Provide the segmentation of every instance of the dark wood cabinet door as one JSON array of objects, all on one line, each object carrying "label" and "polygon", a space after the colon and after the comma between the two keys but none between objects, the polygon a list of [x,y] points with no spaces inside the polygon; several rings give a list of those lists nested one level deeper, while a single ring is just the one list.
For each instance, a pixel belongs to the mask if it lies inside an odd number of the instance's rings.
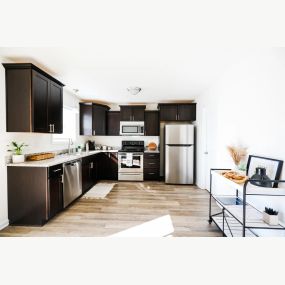
[{"label": "dark wood cabinet door", "polygon": [[92,107],[93,114],[92,115],[92,135],[106,135],[106,126],[107,114],[107,110],[105,107],[96,105],[93,104]]},{"label": "dark wood cabinet door", "polygon": [[118,180],[118,153],[113,153],[109,152],[111,153],[106,153],[106,154],[108,157],[108,169],[107,167],[108,179],[111,180]]},{"label": "dark wood cabinet door", "polygon": [[120,116],[120,120],[123,121],[133,121],[133,114],[132,107],[130,106],[120,106],[120,111],[121,109]]},{"label": "dark wood cabinet door", "polygon": [[63,172],[62,165],[55,165],[57,166],[50,167],[49,170],[49,219],[56,215],[58,213],[63,209],[63,191],[62,176]]},{"label": "dark wood cabinet door", "polygon": [[52,81],[50,81],[50,91],[48,101],[48,125],[52,124],[53,132],[56,133],[62,133],[63,131],[63,99],[62,86],[61,86],[56,83]]},{"label": "dark wood cabinet door", "polygon": [[80,103],[80,135],[92,136],[92,104],[90,104]]},{"label": "dark wood cabinet door", "polygon": [[132,109],[133,117],[133,121],[144,121],[145,112],[145,108],[143,107],[133,107]]},{"label": "dark wood cabinet door", "polygon": [[160,131],[159,120],[159,112],[157,111],[145,111],[145,135],[148,136],[159,136]]},{"label": "dark wood cabinet door", "polygon": [[50,84],[50,80],[36,71],[33,71],[32,81],[33,83],[32,94],[33,116],[33,131],[36,132],[52,132],[52,129],[48,127],[48,100]]},{"label": "dark wood cabinet door", "polygon": [[178,120],[181,121],[195,121],[196,119],[196,104],[194,103],[192,104],[178,104]]},{"label": "dark wood cabinet door", "polygon": [[94,168],[94,163],[91,156],[89,156],[82,159],[82,187],[83,193],[89,190],[94,184],[93,179],[94,181],[94,172],[93,174]]},{"label": "dark wood cabinet door", "polygon": [[176,121],[177,119],[177,105],[175,104],[168,104],[166,105],[160,105],[160,121]]},{"label": "dark wood cabinet door", "polygon": [[49,179],[49,185],[50,193],[49,191],[50,199],[50,204],[49,215],[49,219],[56,215],[59,212],[63,209],[63,204],[62,189],[62,185],[61,178],[55,178],[57,177]]},{"label": "dark wood cabinet door", "polygon": [[121,116],[119,111],[110,111],[108,112],[107,113],[107,135],[112,136],[118,136],[120,133],[120,116]]}]

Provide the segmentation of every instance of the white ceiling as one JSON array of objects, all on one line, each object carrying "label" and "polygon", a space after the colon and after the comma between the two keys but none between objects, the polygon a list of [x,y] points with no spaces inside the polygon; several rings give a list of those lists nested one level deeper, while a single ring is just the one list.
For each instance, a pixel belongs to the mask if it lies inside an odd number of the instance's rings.
[{"label": "white ceiling", "polygon": [[[245,50],[221,49],[183,49],[183,46],[170,50],[166,48],[157,50],[157,48],[146,50],[139,47],[135,50],[124,46],[113,48],[102,46],[89,48],[84,47],[70,48],[0,48],[0,56],[5,58],[9,61],[20,62],[32,62],[64,83],[69,90],[79,89],[79,97],[83,99],[89,99],[112,103],[127,103],[138,102],[152,103],[176,100],[191,100],[196,98],[207,88],[234,62],[243,54]],[[136,96],[128,94],[126,89],[131,86],[137,86],[142,88],[142,92]]]}]

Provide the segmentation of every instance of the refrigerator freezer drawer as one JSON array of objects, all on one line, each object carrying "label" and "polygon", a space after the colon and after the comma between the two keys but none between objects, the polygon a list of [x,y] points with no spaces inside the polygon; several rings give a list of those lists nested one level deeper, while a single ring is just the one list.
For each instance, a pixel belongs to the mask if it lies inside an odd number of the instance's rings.
[{"label": "refrigerator freezer drawer", "polygon": [[194,146],[170,146],[166,145],[165,154],[165,182],[169,184],[194,184]]}]

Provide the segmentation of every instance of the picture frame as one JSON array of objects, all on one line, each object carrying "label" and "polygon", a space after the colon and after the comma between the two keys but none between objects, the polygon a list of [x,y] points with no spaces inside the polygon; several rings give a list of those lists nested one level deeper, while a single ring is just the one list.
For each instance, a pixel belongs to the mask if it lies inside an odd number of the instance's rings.
[{"label": "picture frame", "polygon": [[[283,161],[281,160],[270,158],[253,155],[249,155],[249,157],[247,162],[246,175],[251,178],[254,173],[255,175],[256,167],[263,167],[266,169],[266,173],[268,177],[272,180],[279,180],[280,178],[283,165]],[[279,183],[275,182],[272,186],[273,188],[277,188]]]}]

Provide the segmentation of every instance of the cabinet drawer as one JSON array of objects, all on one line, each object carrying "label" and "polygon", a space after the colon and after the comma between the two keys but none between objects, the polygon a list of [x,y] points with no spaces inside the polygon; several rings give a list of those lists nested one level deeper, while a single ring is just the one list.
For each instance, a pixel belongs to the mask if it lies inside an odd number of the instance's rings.
[{"label": "cabinet drawer", "polygon": [[48,168],[48,174],[49,178],[59,177],[59,176],[63,175],[63,165],[61,164],[53,166],[52,166]]},{"label": "cabinet drawer", "polygon": [[147,159],[145,160],[144,161],[144,167],[145,169],[152,168],[159,168],[160,166],[159,160],[155,159]]},{"label": "cabinet drawer", "polygon": [[148,169],[144,171],[144,180],[159,180],[159,169]]},{"label": "cabinet drawer", "polygon": [[158,159],[158,161],[160,157],[160,153],[144,153],[144,159]]}]

